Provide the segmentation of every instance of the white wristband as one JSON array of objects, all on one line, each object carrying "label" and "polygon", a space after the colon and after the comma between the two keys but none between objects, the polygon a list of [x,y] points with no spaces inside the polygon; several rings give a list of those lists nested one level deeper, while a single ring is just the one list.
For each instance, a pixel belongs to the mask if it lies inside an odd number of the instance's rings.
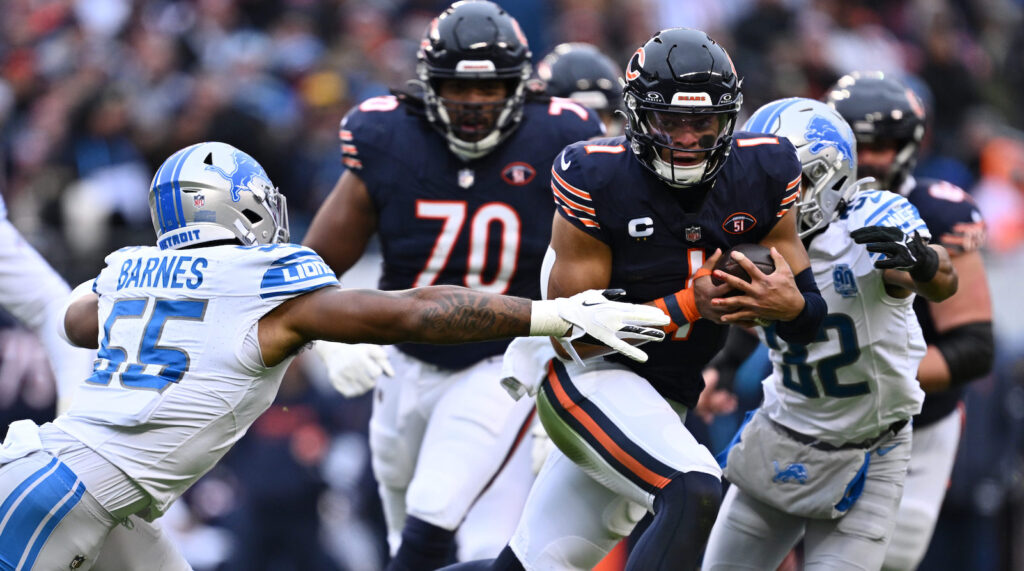
[{"label": "white wristband", "polygon": [[547,336],[562,337],[566,335],[572,326],[571,323],[559,316],[559,312],[555,300],[547,300],[543,301],[533,301],[531,307],[530,336]]}]

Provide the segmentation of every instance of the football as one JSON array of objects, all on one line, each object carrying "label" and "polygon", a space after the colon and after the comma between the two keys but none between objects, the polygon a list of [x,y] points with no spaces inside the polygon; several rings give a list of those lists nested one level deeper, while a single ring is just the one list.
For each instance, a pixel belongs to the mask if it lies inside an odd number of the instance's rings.
[{"label": "football", "polygon": [[[752,281],[749,274],[730,254],[734,251],[741,252],[761,271],[766,274],[772,274],[775,270],[775,265],[770,253],[770,249],[761,245],[752,243],[744,243],[736,246],[724,252],[714,267],[715,270],[720,270],[726,273],[740,278],[748,282]],[[713,275],[711,277],[713,285],[718,286],[726,282]]]}]

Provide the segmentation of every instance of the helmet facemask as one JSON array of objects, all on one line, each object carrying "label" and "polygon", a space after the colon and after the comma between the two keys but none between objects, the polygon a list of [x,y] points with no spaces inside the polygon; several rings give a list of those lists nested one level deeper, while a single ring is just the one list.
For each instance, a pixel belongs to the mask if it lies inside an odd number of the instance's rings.
[{"label": "helmet facemask", "polygon": [[640,103],[636,112],[640,133],[633,133],[633,140],[648,147],[650,167],[661,178],[673,185],[681,187],[699,185],[712,179],[724,164],[730,150],[735,117],[735,113],[695,113],[691,111],[676,111],[663,106],[655,107],[647,106]]},{"label": "helmet facemask", "polygon": [[518,78],[503,80],[506,97],[492,101],[468,101],[444,97],[440,94],[445,90],[445,81],[461,81],[467,83],[473,81],[495,81],[491,78],[473,79],[454,78],[425,80],[425,97],[428,119],[446,139],[450,150],[466,160],[475,159],[486,155],[512,134],[522,117],[522,108],[525,95],[525,81]]}]

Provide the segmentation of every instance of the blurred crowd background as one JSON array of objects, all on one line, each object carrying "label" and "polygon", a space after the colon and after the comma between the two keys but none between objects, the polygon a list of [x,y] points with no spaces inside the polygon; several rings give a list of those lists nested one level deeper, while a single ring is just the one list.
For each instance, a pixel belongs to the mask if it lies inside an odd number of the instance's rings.
[{"label": "blurred crowd background", "polygon": [[[300,242],[314,213],[341,173],[338,122],[350,107],[413,78],[416,48],[427,23],[448,5],[437,0],[3,0],[0,14],[0,189],[13,223],[72,285],[95,276],[106,253],[123,245],[154,241],[146,194],[154,169],[176,149],[203,140],[222,140],[252,153],[289,198],[293,241]],[[949,180],[973,194],[986,217],[991,235],[986,257],[995,307],[998,355],[994,374],[970,386],[965,438],[935,541],[922,569],[1024,569],[1024,303],[1019,284],[1024,274],[1024,0],[496,0],[520,21],[537,61],[559,42],[582,41],[595,44],[620,63],[659,28],[679,26],[702,28],[728,49],[743,80],[745,112],[781,96],[817,97],[846,71],[876,69],[904,75],[926,102],[931,122],[918,172]],[[369,398],[346,400],[332,393],[317,362],[302,357],[289,373],[278,400],[216,470],[201,481],[165,520],[197,569],[380,569],[385,556],[381,521],[365,443]],[[53,412],[53,388],[42,353],[32,337],[6,318],[0,331],[0,422],[27,415],[45,421]],[[355,285],[373,285],[376,265],[372,255],[345,278]],[[730,426],[728,417],[704,434],[713,448]],[[738,386],[756,406],[758,371]]]}]

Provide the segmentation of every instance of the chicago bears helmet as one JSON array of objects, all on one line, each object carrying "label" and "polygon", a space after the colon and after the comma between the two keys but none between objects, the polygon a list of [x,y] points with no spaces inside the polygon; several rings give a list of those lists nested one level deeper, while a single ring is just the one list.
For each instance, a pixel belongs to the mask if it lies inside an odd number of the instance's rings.
[{"label": "chicago bears helmet", "polygon": [[825,101],[845,118],[852,128],[858,143],[864,145],[893,144],[897,154],[887,170],[866,170],[867,165],[861,165],[861,176],[874,176],[877,180],[876,187],[897,191],[915,165],[920,144],[924,136],[926,115],[924,106],[918,96],[905,83],[890,75],[879,72],[854,72],[840,78],[827,92]]},{"label": "chicago bears helmet", "polygon": [[[528,43],[516,20],[496,4],[486,0],[463,0],[453,4],[429,24],[418,51],[417,75],[424,88],[424,96],[428,121],[446,137],[450,150],[466,159],[480,158],[492,150],[512,133],[522,119],[526,83],[532,72]],[[438,93],[441,83],[448,79],[504,80],[508,96],[498,103],[480,103],[454,102],[461,111],[453,111],[456,105],[449,105]],[[469,115],[494,113],[497,117],[490,132],[474,141],[460,136],[456,127],[466,121]]]},{"label": "chicago bears helmet", "polygon": [[598,111],[617,109],[621,104],[622,90],[619,80],[619,69],[613,61],[591,44],[580,42],[559,44],[537,64],[538,77],[545,82],[547,93],[552,96],[572,99],[582,105]]},{"label": "chicago bears helmet", "polygon": [[[684,28],[671,28],[659,32],[635,52],[628,62],[625,72],[624,103],[627,124],[625,132],[633,151],[644,166],[671,185],[678,187],[698,186],[711,182],[723,166],[730,151],[737,114],[742,104],[741,79],[737,74],[728,53],[703,31]],[[694,130],[700,134],[696,142],[682,146],[671,133],[682,128]]]},{"label": "chicago bears helmet", "polygon": [[854,183],[857,169],[854,134],[847,122],[834,109],[819,101],[803,98],[788,98],[774,101],[762,106],[747,121],[740,130],[785,137],[795,146],[802,165],[802,191],[797,205],[798,233],[803,238],[830,224],[838,215],[842,206],[859,187]]},{"label": "chicago bears helmet", "polygon": [[285,197],[272,184],[263,168],[248,154],[228,144],[217,142],[204,142],[181,149],[169,157],[159,168],[151,183],[149,198],[151,215],[161,249],[174,248],[216,241],[237,241],[244,245],[270,244],[288,242],[289,228]]}]

